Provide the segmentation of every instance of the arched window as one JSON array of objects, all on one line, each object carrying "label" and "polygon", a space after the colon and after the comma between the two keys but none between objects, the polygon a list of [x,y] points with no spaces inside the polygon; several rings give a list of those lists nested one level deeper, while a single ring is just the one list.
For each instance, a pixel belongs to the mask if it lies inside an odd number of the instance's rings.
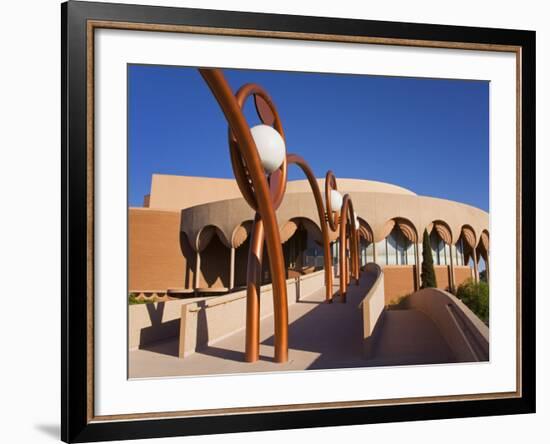
[{"label": "arched window", "polygon": [[385,243],[386,257],[386,265],[414,265],[414,244],[407,239],[399,227],[396,224],[386,239]]},{"label": "arched window", "polygon": [[488,282],[487,271],[487,265],[485,259],[482,255],[480,255],[478,260],[478,264],[479,276],[481,281]]},{"label": "arched window", "polygon": [[283,246],[284,256],[286,260],[287,268],[292,269],[302,268],[304,266],[303,261],[303,254],[307,244],[307,232],[301,224],[297,224],[296,230],[294,233]]},{"label": "arched window", "polygon": [[362,267],[369,263],[374,262],[374,252],[373,235],[372,230],[368,223],[364,219],[358,218],[359,224],[358,232],[359,242],[359,258],[360,266]]},{"label": "arched window", "polygon": [[483,230],[481,234],[477,248],[478,260],[478,267],[480,278],[480,280],[487,282],[489,281],[489,234],[487,230]]},{"label": "arched window", "polygon": [[330,243],[332,262],[333,275],[336,277],[339,275],[339,241],[337,238],[336,240]]},{"label": "arched window", "polygon": [[322,268],[324,265],[324,254],[322,244],[319,244],[312,235],[308,232],[306,243],[306,248],[304,252],[304,266],[309,267]]},{"label": "arched window", "polygon": [[433,229],[430,234],[430,244],[432,252],[433,260],[435,265],[450,265],[450,250],[449,245],[446,244],[440,236],[437,230]]},{"label": "arched window", "polygon": [[322,244],[320,240],[320,230],[314,224],[307,220],[294,220],[295,230],[291,237],[283,244],[283,251],[286,264],[288,269],[299,269],[312,267],[319,268],[323,267],[323,253]]},{"label": "arched window", "polygon": [[360,236],[359,247],[359,256],[360,266],[363,267],[368,263],[374,261],[373,251],[374,247],[373,248],[373,243],[368,241],[364,236]]},{"label": "arched window", "polygon": [[460,247],[462,255],[462,264],[467,266],[474,267],[475,263],[474,257],[476,253],[476,236],[475,232],[472,227],[465,225],[461,229],[460,243],[461,241]]},{"label": "arched window", "polygon": [[456,251],[455,249],[456,257],[456,265],[460,266],[464,266],[465,265],[464,252],[464,242],[462,234],[456,244]]}]

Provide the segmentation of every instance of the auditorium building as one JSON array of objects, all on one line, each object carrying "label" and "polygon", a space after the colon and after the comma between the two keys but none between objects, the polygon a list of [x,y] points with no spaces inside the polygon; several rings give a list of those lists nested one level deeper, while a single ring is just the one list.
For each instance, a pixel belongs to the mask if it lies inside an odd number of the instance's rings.
[{"label": "auditorium building", "polygon": [[[152,178],[150,194],[145,196],[143,207],[130,207],[128,211],[129,243],[128,247],[129,273],[129,292],[143,297],[178,298],[195,295],[219,295],[241,290],[246,283],[247,253],[254,214],[243,198],[234,179],[225,179],[154,174]],[[385,300],[388,304],[419,289],[422,254],[422,238],[425,228],[429,234],[438,289],[452,290],[468,279],[479,280],[481,270],[487,279],[489,275],[489,214],[482,210],[462,203],[417,194],[396,185],[366,180],[337,178],[338,191],[351,196],[360,225],[360,261],[362,266],[373,261],[381,266],[384,274]],[[314,198],[306,180],[288,181],[285,197],[277,213],[288,279],[323,269],[322,237]],[[332,240],[333,272],[336,276],[339,250],[335,234]],[[262,282],[267,285],[270,281],[267,256],[263,262]],[[320,188],[324,191],[324,179],[318,179]]]}]

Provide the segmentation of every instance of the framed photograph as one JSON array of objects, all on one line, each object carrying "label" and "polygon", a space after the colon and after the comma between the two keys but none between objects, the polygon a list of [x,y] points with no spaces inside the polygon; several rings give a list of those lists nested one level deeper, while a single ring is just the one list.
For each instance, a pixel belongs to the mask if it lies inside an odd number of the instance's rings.
[{"label": "framed photograph", "polygon": [[535,32],[525,31],[69,1],[62,5],[62,439],[67,442],[131,439],[535,412]]}]

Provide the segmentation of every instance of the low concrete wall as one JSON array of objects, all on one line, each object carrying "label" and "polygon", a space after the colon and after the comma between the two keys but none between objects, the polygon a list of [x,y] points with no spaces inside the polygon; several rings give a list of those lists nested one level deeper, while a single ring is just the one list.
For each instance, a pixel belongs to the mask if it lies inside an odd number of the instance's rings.
[{"label": "low concrete wall", "polygon": [[417,309],[427,315],[436,325],[454,354],[457,362],[489,361],[489,328],[463,303],[453,295],[440,289],[428,288],[416,292],[409,297],[407,303],[409,308]]},{"label": "low concrete wall", "polygon": [[436,279],[437,287],[438,288],[443,290],[448,291],[450,287],[450,266],[446,265],[434,265],[434,270]]},{"label": "low concrete wall", "polygon": [[454,267],[455,279],[455,286],[457,287],[469,279],[473,279],[473,270],[471,267],[467,266],[456,266]]},{"label": "low concrete wall", "polygon": [[416,278],[415,267],[414,265],[387,265],[382,267],[385,275],[384,281],[385,289],[385,304],[388,305],[393,302],[397,302],[400,297],[407,296],[415,291],[415,282]]},{"label": "low concrete wall", "polygon": [[198,297],[189,299],[132,305],[128,306],[128,343],[129,349],[135,349],[141,346],[165,339],[179,336],[179,326],[182,306],[191,303],[200,303],[205,300],[216,297]]},{"label": "low concrete wall", "polygon": [[[246,290],[220,296],[205,297],[129,306],[129,348],[133,349],[144,346],[153,342],[170,338],[179,337],[180,341],[179,349],[180,357],[187,356],[204,347],[228,336],[245,327],[246,313]],[[324,270],[286,280],[289,305],[312,293],[324,285]],[[261,287],[260,317],[264,318],[273,314],[272,285],[268,284]]]},{"label": "low concrete wall", "polygon": [[361,302],[359,306],[363,314],[363,332],[364,354],[368,360],[373,355],[373,345],[376,340],[376,332],[380,331],[383,318],[385,305],[384,282],[384,273],[379,265],[374,263],[370,263],[365,266],[365,272],[374,274],[374,282],[368,293]]}]

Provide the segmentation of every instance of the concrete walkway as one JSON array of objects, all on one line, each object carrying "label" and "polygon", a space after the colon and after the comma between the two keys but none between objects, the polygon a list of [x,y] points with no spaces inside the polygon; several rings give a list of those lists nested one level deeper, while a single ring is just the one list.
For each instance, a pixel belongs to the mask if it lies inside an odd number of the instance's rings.
[{"label": "concrete walkway", "polygon": [[282,364],[273,362],[273,316],[263,319],[260,326],[260,360],[255,363],[243,363],[245,336],[244,329],[183,359],[179,359],[177,339],[152,344],[145,349],[133,350],[129,352],[129,377],[133,378],[261,372],[344,368],[389,365],[452,362],[454,358],[432,321],[420,312],[413,310],[387,311],[373,359],[364,360],[362,345],[362,313],[358,306],[373,284],[374,275],[363,273],[359,285],[350,285],[346,304],[341,303],[336,295],[332,304],[324,303],[324,287],[289,307],[289,362]]},{"label": "concrete walkway", "polygon": [[374,351],[374,358],[365,362],[365,366],[379,366],[425,364],[446,363],[455,362],[452,352],[432,320],[422,312],[414,309],[403,309],[399,310],[387,310]]}]

